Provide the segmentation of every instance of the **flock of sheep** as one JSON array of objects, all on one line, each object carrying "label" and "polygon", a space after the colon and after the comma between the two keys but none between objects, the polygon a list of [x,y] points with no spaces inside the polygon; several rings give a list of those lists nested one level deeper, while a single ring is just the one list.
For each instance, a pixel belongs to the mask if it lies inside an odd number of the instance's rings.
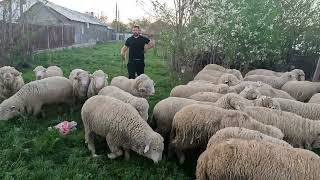
[{"label": "flock of sheep", "polygon": [[[53,66],[46,68],[39,66],[34,70],[37,80],[24,84],[21,73],[13,68],[7,66],[0,68],[0,101],[0,120],[6,120],[27,114],[38,115],[45,104],[65,103],[73,107],[76,102],[84,102],[81,113],[85,134],[85,142],[93,156],[97,156],[94,143],[94,135],[105,136],[110,152],[107,156],[112,159],[122,156],[129,160],[129,152],[133,151],[152,160],[156,163],[161,160],[165,144],[168,145],[168,157],[176,155],[180,163],[184,163],[188,157],[186,152],[200,149],[203,153],[198,157],[196,172],[197,179],[306,179],[320,179],[320,157],[309,150],[320,147],[320,83],[305,81],[304,71],[297,69],[283,73],[262,69],[258,69],[248,72],[244,77],[237,69],[227,69],[219,65],[209,64],[195,76],[193,80],[184,85],[177,86],[172,89],[168,98],[162,100],[156,104],[153,110],[152,118],[148,117],[149,104],[146,98],[155,94],[154,81],[144,74],[140,75],[135,79],[129,79],[123,76],[114,77],[108,86],[108,76],[101,69],[92,73],[79,69],[72,70],[68,79],[63,77],[63,73],[59,67]],[[155,131],[148,125],[148,119],[152,119],[156,125]],[[168,144],[164,143],[164,139],[168,139]]]}]

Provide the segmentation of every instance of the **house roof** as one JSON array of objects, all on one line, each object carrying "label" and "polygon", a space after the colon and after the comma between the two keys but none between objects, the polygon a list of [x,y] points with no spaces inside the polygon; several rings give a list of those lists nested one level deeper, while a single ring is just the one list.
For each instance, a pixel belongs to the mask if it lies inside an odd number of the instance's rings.
[{"label": "house roof", "polygon": [[45,6],[50,8],[60,14],[64,16],[68,19],[74,21],[82,22],[87,23],[104,26],[106,26],[105,24],[101,23],[98,19],[87,14],[78,12],[64,7],[58,5],[48,1],[46,2],[38,2],[41,3]]}]

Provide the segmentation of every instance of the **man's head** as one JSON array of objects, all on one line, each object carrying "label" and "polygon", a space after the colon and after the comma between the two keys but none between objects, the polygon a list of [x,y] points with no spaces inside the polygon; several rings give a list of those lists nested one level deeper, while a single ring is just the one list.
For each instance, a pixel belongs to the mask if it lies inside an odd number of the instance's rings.
[{"label": "man's head", "polygon": [[138,37],[140,34],[141,33],[140,28],[138,25],[134,25],[132,28],[132,32],[134,37]]}]

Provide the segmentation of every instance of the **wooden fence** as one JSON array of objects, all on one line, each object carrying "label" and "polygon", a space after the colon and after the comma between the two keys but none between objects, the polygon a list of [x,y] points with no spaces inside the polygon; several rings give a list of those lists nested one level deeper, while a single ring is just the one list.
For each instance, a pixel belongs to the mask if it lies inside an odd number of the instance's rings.
[{"label": "wooden fence", "polygon": [[[27,49],[32,51],[46,49],[62,47],[73,45],[75,41],[74,36],[75,32],[74,27],[70,26],[45,26],[37,25],[23,24],[14,23],[12,26],[12,46],[18,46],[23,49]],[[0,31],[0,36],[2,39],[1,43],[6,43],[10,42],[9,38],[6,40],[6,37],[9,37],[9,24],[1,24],[2,28],[0,29],[5,29],[4,31]]]}]

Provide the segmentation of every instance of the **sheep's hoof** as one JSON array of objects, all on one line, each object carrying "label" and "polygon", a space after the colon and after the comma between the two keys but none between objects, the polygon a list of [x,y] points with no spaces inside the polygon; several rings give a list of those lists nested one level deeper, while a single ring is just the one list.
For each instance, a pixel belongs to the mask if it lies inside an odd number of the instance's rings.
[{"label": "sheep's hoof", "polygon": [[182,164],[185,162],[185,156],[183,155],[182,154],[179,158],[179,163]]},{"label": "sheep's hoof", "polygon": [[113,153],[111,153],[107,155],[109,159],[114,159],[118,157],[118,156]]},{"label": "sheep's hoof", "polygon": [[93,154],[92,157],[95,158],[100,157],[96,154]]}]

